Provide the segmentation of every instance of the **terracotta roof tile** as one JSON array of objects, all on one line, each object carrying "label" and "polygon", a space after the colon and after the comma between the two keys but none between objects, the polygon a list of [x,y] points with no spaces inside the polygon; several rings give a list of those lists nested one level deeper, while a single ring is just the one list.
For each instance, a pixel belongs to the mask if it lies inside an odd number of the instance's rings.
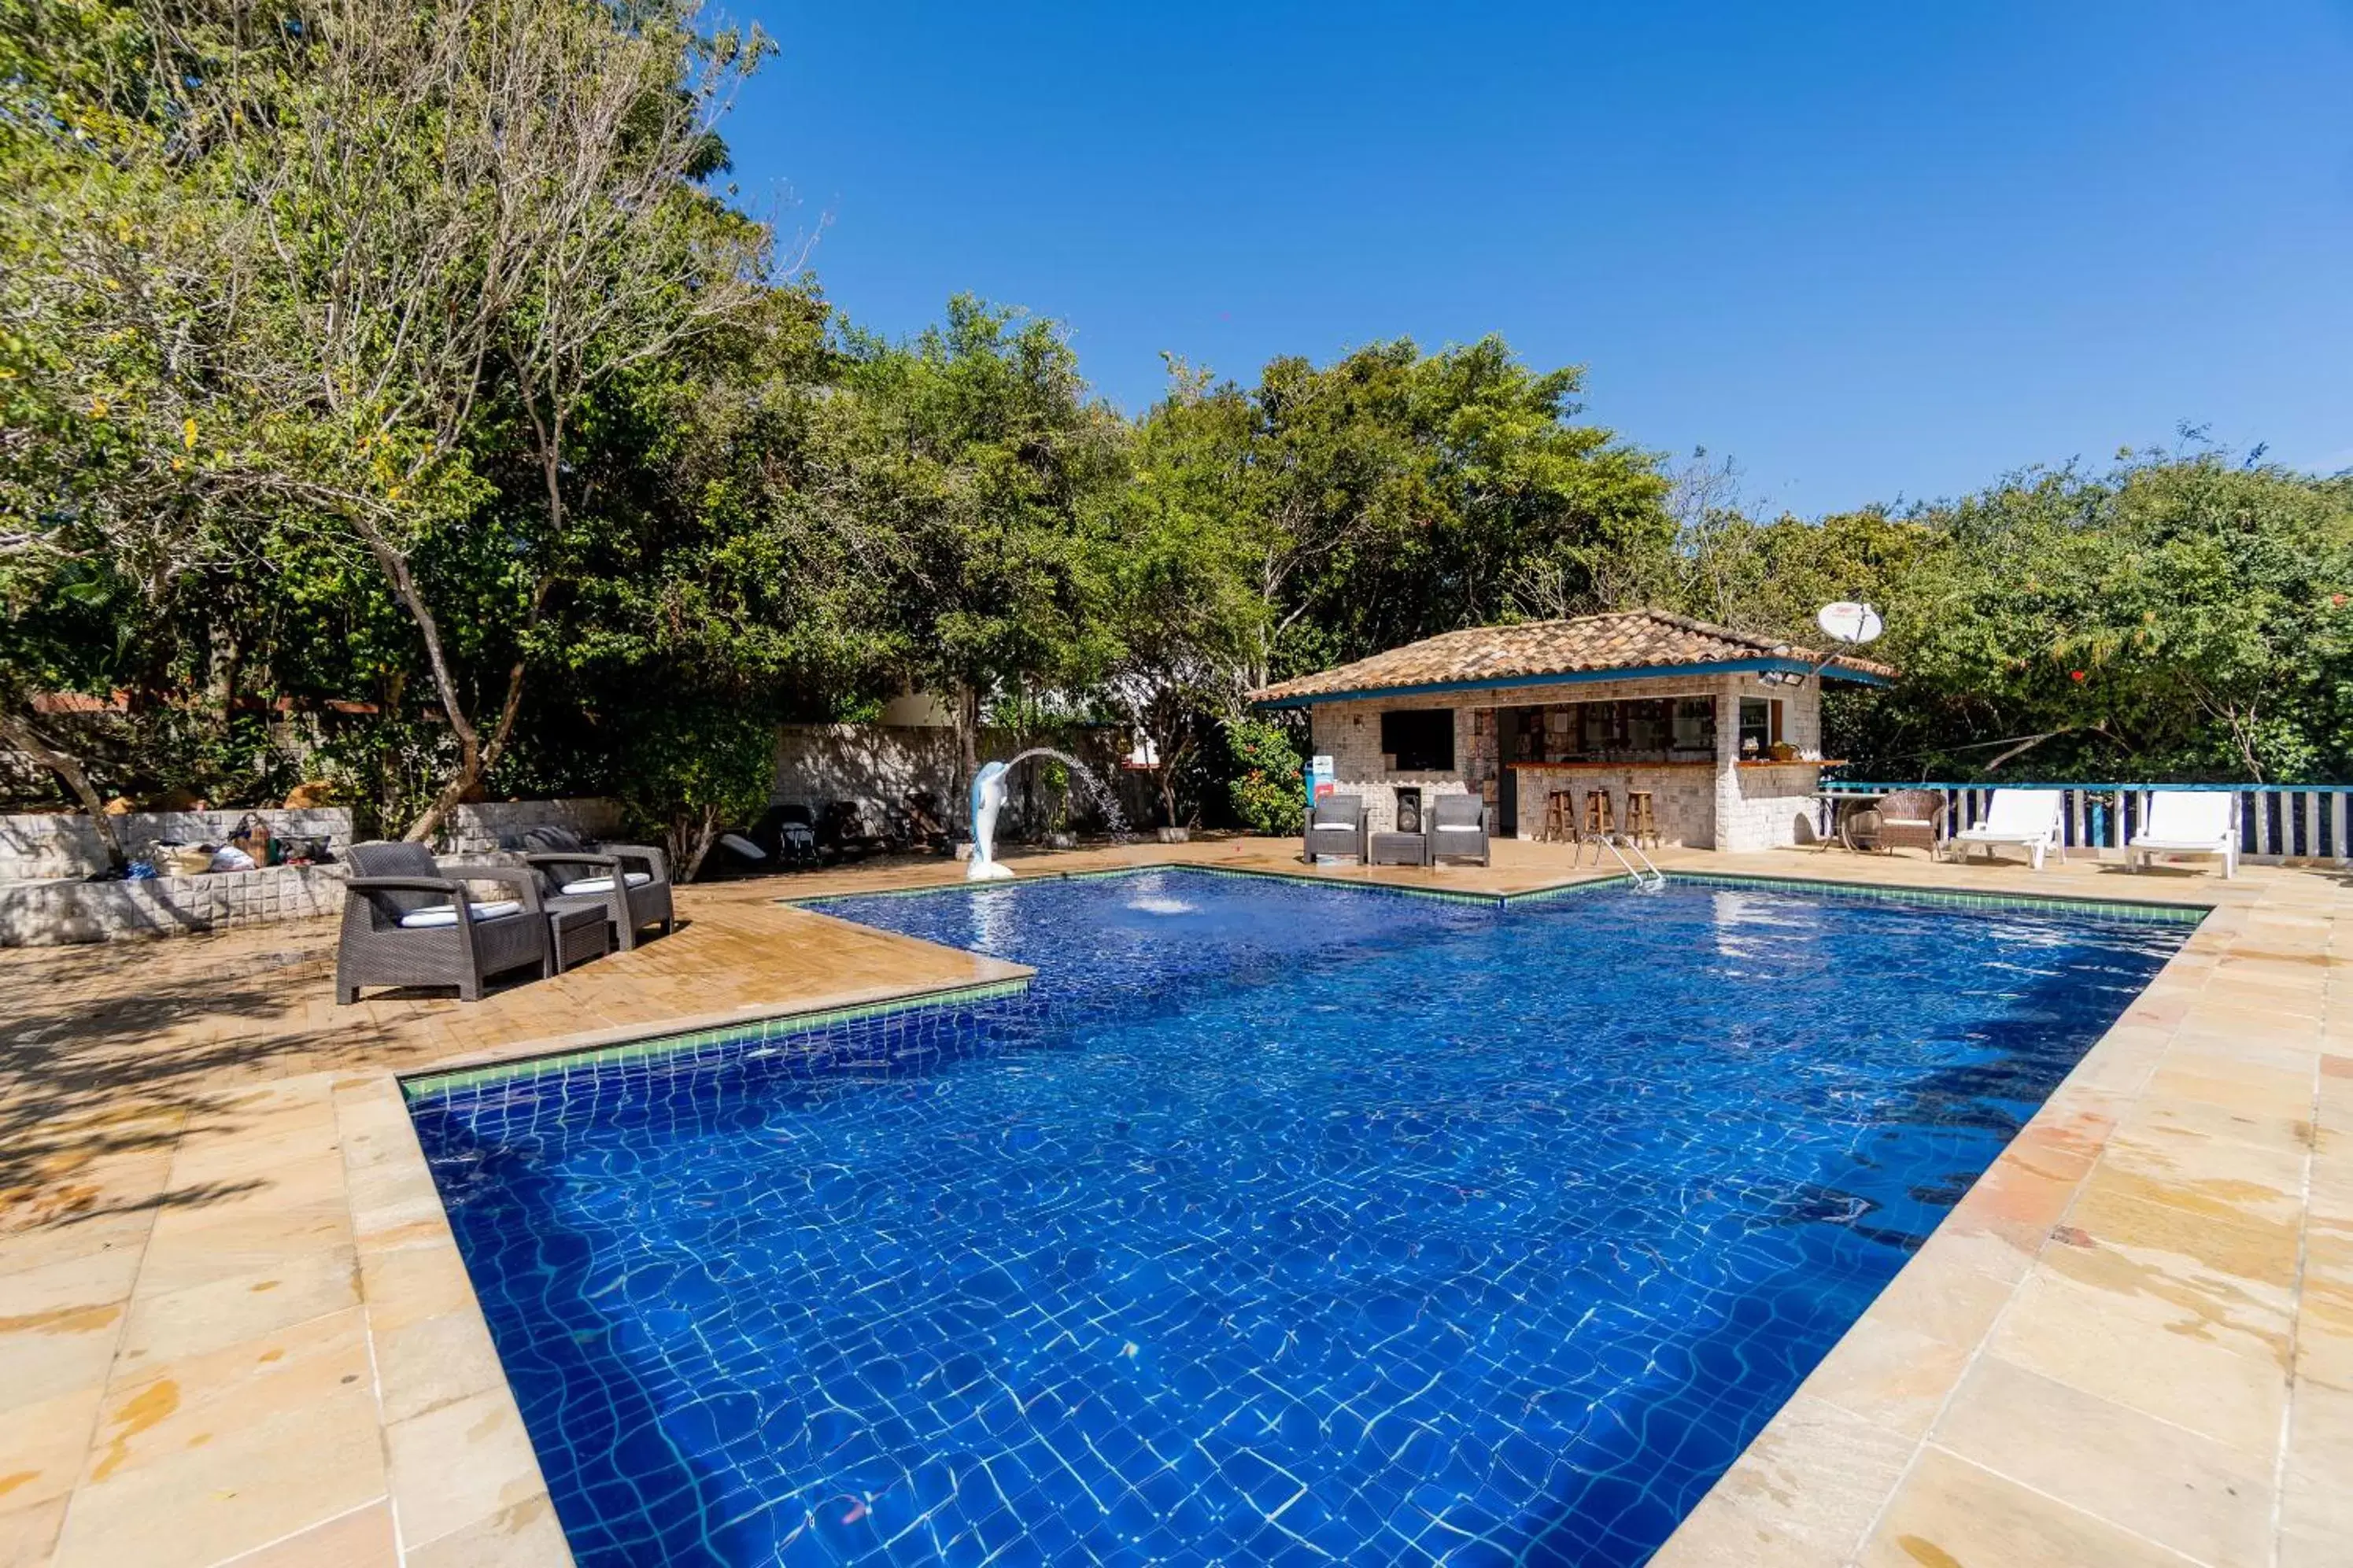
[{"label": "terracotta roof tile", "polygon": [[1612,670],[1649,670],[1774,657],[1825,667],[1826,673],[1847,673],[1887,679],[1897,673],[1892,667],[1850,655],[1831,655],[1651,609],[1472,628],[1434,637],[1343,666],[1275,684],[1251,694],[1254,702],[1273,702],[1365,691],[1439,687]]}]

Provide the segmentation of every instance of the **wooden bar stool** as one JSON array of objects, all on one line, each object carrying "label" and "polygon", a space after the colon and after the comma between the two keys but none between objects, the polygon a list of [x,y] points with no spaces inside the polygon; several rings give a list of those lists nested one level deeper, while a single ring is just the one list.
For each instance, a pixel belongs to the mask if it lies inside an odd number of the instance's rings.
[{"label": "wooden bar stool", "polygon": [[1541,837],[1545,841],[1557,842],[1573,840],[1576,837],[1575,805],[1574,792],[1569,790],[1553,790],[1547,793],[1544,823]]},{"label": "wooden bar stool", "polygon": [[1598,843],[1605,842],[1615,830],[1611,797],[1607,789],[1591,789],[1587,792],[1582,837],[1592,838]]},{"label": "wooden bar stool", "polygon": [[1647,838],[1651,848],[1661,847],[1661,841],[1655,819],[1652,791],[1629,789],[1627,795],[1625,816],[1625,832],[1630,840],[1639,846]]}]

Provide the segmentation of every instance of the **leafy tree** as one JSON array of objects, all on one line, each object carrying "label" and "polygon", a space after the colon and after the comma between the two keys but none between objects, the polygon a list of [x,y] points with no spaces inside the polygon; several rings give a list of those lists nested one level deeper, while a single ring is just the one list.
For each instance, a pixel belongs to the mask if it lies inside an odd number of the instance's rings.
[{"label": "leafy tree", "polygon": [[[92,21],[85,68],[50,75],[45,126],[72,127],[85,98],[110,110],[98,148],[61,132],[22,134],[10,157],[47,174],[36,206],[10,213],[12,232],[55,226],[31,259],[27,299],[79,302],[65,321],[100,351],[78,354],[44,342],[24,356],[43,372],[46,446],[28,464],[34,476],[76,474],[84,515],[145,532],[156,554],[222,521],[214,544],[249,560],[269,534],[301,524],[373,565],[410,619],[455,752],[448,775],[409,831],[420,838],[493,767],[512,735],[546,599],[571,569],[575,533],[567,455],[598,389],[739,318],[757,294],[768,251],[766,231],[717,203],[702,183],[724,166],[712,121],[764,48],[757,37],[700,30],[686,3],[633,7],[625,24],[588,0],[326,0],[278,26],[213,0],[145,0]],[[540,501],[528,514],[484,476],[508,452],[528,458]],[[454,563],[459,597],[435,594],[434,560]],[[500,670],[491,681],[470,679],[470,662]]]},{"label": "leafy tree", "polygon": [[1811,610],[1832,598],[1865,597],[1880,606],[1889,628],[1879,653],[1905,670],[1892,690],[1831,692],[1824,713],[1831,749],[1870,777],[2012,777],[2022,767],[2051,779],[2295,781],[2340,776],[2353,755],[2347,722],[2346,595],[2353,590],[2353,487],[2207,454],[2134,456],[2103,477],[2071,469],[2026,473],[1953,502],[1767,523],[1720,514],[1671,575],[1695,594],[1682,607],[1747,629],[1818,644]]},{"label": "leafy tree", "polygon": [[1098,516],[1094,542],[1105,635],[1113,647],[1103,684],[1113,703],[1151,741],[1155,760],[1151,770],[1166,824],[1180,825],[1176,781],[1191,762],[1208,721],[1239,716],[1264,646],[1270,607],[1255,590],[1251,569],[1260,561],[1247,515],[1235,507],[1228,444],[1230,408],[1197,376],[1179,368],[1170,400],[1136,434],[1129,476]]},{"label": "leafy tree", "polygon": [[840,395],[828,400],[823,465],[848,554],[871,574],[868,590],[882,599],[881,620],[894,630],[890,659],[915,682],[952,700],[963,778],[974,772],[983,705],[992,696],[1084,688],[1102,668],[1109,646],[1093,610],[1101,593],[1082,522],[1099,495],[1119,479],[1125,428],[1113,412],[1088,398],[1070,347],[1056,325],[960,297],[951,301],[946,323],[901,345],[851,331]]},{"label": "leafy tree", "polygon": [[1405,339],[1358,351],[1324,368],[1293,357],[1271,362],[1253,390],[1206,386],[1158,407],[1146,424],[1176,426],[1200,472],[1194,484],[1228,510],[1250,543],[1255,591],[1267,606],[1252,683],[1442,632],[1526,613],[1525,584],[1543,577],[1551,591],[1535,613],[1569,614],[1613,597],[1625,563],[1664,551],[1671,529],[1660,502],[1668,487],[1653,458],[1576,418],[1581,371],[1534,372],[1516,360],[1499,338],[1426,355]]}]

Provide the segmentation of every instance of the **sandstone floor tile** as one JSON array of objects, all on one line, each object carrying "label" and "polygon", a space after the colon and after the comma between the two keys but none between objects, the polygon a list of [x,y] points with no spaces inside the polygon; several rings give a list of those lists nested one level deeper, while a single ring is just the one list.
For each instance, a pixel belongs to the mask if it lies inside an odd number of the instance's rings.
[{"label": "sandstone floor tile", "polygon": [[455,1241],[444,1247],[421,1247],[363,1253],[360,1259],[362,1289],[369,1307],[372,1326],[380,1333],[453,1312],[478,1311],[476,1296]]},{"label": "sandstone floor tile", "polygon": [[78,1311],[90,1305],[120,1302],[130,1296],[141,1260],[135,1250],[111,1249],[52,1263],[44,1267],[0,1276],[0,1333],[56,1321],[57,1313]]},{"label": "sandstone floor tile", "polygon": [[2263,1219],[2230,1212],[2211,1202],[2194,1207],[2191,1194],[2113,1173],[2088,1183],[2063,1223],[2097,1245],[2135,1256],[2172,1258],[2190,1276],[2218,1276],[2241,1283],[2255,1294],[2274,1296],[2284,1311],[2289,1308],[2297,1282],[2301,1254],[2301,1226],[2295,1219]]},{"label": "sandstone floor tile", "polygon": [[178,1214],[159,1224],[150,1240],[138,1283],[142,1296],[163,1294],[238,1277],[262,1274],[337,1248],[348,1248],[353,1242],[349,1211],[340,1200],[294,1205],[260,1206],[241,1205],[228,1214]]},{"label": "sandstone floor tile", "polygon": [[153,1221],[153,1212],[146,1208],[108,1209],[0,1233],[0,1276],[128,1249],[134,1255],[142,1245]]},{"label": "sandstone floor tile", "polygon": [[1837,1563],[1853,1551],[1915,1449],[1913,1440],[1869,1420],[1799,1394],[1789,1401],[1709,1493],[1704,1507],[1708,1524],[1686,1545],[1679,1533],[1654,1561],[1662,1568],[1705,1563]]},{"label": "sandstone floor tile", "polygon": [[100,1407],[100,1390],[94,1385],[0,1414],[0,1511],[27,1509],[66,1497],[80,1475]]},{"label": "sandstone floor tile", "polygon": [[1931,1446],[1899,1489],[1859,1558],[1865,1568],[2188,1568],[2193,1560]]},{"label": "sandstone floor tile", "polygon": [[402,1568],[389,1504],[379,1500],[231,1560],[220,1568]]},{"label": "sandstone floor tile", "polygon": [[171,1194],[218,1192],[226,1195],[218,1202],[174,1201],[168,1206],[195,1217],[241,1204],[258,1207],[284,1207],[338,1201],[344,1195],[345,1171],[340,1152],[332,1147],[314,1148],[306,1143],[295,1156],[280,1157],[260,1150],[240,1152],[247,1156],[218,1174],[186,1172],[187,1161],[175,1162]]},{"label": "sandstone floor tile", "polygon": [[2267,1068],[2245,1061],[2225,1071],[2209,1073],[2189,1070],[2168,1057],[2153,1076],[2148,1086],[2151,1094],[2179,1097],[2247,1115],[2294,1121],[2309,1117],[2315,1091],[2314,1073]]},{"label": "sandstone floor tile", "polygon": [[1982,1467],[2219,1568],[2261,1568],[2270,1553],[2274,1461],[2271,1453],[2242,1453],[2185,1429],[1989,1356],[1978,1359],[1931,1434],[1935,1444]]},{"label": "sandstone floor tile", "polygon": [[1923,1437],[1976,1349],[1975,1344],[1946,1341],[1864,1314],[1801,1385],[1800,1393],[1911,1438]]},{"label": "sandstone floor tile", "polygon": [[90,1480],[100,1483],[140,1465],[202,1448],[227,1431],[260,1427],[319,1403],[374,1393],[366,1317],[356,1308],[318,1318],[232,1346],[166,1363],[108,1388],[95,1432]]},{"label": "sandstone floor tile", "polygon": [[2302,1150],[2262,1149],[2242,1143],[2179,1138],[2149,1142],[2119,1135],[2105,1148],[2094,1183],[2105,1173],[2150,1184],[2150,1190],[2126,1193],[2205,1214],[2293,1222],[2303,1215],[2307,1154]]},{"label": "sandstone floor tile", "polygon": [[103,1384],[121,1334],[128,1295],[138,1260],[135,1251],[124,1250],[77,1258],[0,1278],[0,1411],[38,1403]]},{"label": "sandstone floor tile", "polygon": [[405,1568],[569,1568],[574,1561],[551,1500],[543,1491],[522,1500],[407,1553]]},{"label": "sandstone floor tile", "polygon": [[2300,1379],[2293,1386],[2285,1467],[2310,1474],[2353,1478],[2353,1391]]},{"label": "sandstone floor tile", "polygon": [[2343,1471],[2313,1471],[2291,1468],[2284,1477],[2279,1510],[2278,1559],[2279,1568],[2315,1568],[2321,1563],[2338,1568],[2353,1557],[2353,1487]]},{"label": "sandstone floor tile", "polygon": [[266,1419],[250,1423],[224,1422],[199,1444],[193,1439],[85,1485],[74,1495],[58,1559],[60,1568],[111,1568],[132,1563],[146,1568],[199,1568],[277,1542],[353,1510],[385,1494],[384,1453],[372,1389],[357,1384],[273,1410]]},{"label": "sandstone floor tile", "polygon": [[471,1527],[546,1491],[533,1450],[508,1390],[502,1387],[444,1405],[386,1428],[392,1497],[404,1543],[411,1552]]},{"label": "sandstone floor tile", "polygon": [[282,1266],[133,1300],[123,1338],[118,1378],[140,1375],[164,1363],[230,1346],[360,1304],[353,1249],[345,1247],[290,1259]]},{"label": "sandstone floor tile", "polygon": [[478,1310],[470,1308],[408,1322],[391,1330],[378,1330],[374,1336],[383,1418],[388,1423],[401,1422],[480,1393],[505,1388],[504,1373],[487,1328]]},{"label": "sandstone floor tile", "polygon": [[65,1516],[67,1502],[63,1498],[23,1509],[0,1509],[0,1568],[42,1568],[48,1563]]},{"label": "sandstone floor tile", "polygon": [[2300,1154],[2311,1149],[2314,1130],[2307,1112],[2295,1117],[2254,1114],[2174,1094],[2162,1093],[2152,1088],[2118,1125],[2118,1135],[2147,1143],[2170,1137],[2214,1138],[2254,1144],[2262,1148]]},{"label": "sandstone floor tile", "polygon": [[2103,1259],[2096,1285],[2059,1273],[2048,1264],[2039,1267],[1999,1323],[1989,1347],[2015,1364],[2078,1389],[2189,1428],[2238,1450],[2260,1452],[2276,1441],[2286,1402],[2285,1328],[2269,1311],[2175,1285],[2127,1260]]}]

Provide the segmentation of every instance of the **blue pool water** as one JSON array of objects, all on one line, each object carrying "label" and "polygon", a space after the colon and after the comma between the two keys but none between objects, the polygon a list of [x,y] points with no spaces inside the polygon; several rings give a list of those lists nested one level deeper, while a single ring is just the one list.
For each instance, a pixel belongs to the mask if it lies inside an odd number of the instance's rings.
[{"label": "blue pool water", "polygon": [[1499,909],[1306,883],[1166,871],[826,902],[828,913],[1037,965],[1029,994],[765,1032],[673,1056],[420,1092],[413,1113],[573,1547],[582,1563],[1620,1563],[1650,1554],[2173,949],[2187,928],[2040,912],[1959,910],[1681,884],[1652,897],[1613,889]]}]

